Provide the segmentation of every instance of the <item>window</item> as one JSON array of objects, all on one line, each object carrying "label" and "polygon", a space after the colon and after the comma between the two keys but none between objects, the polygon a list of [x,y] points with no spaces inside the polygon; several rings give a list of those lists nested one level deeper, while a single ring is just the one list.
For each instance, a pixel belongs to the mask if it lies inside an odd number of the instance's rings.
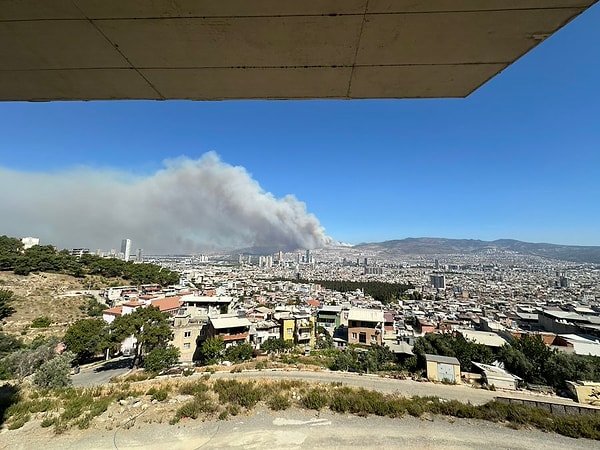
[{"label": "window", "polygon": [[377,336],[375,335],[371,335],[371,340],[372,344],[373,342],[377,342]]},{"label": "window", "polygon": [[352,339],[355,339],[356,340],[358,336],[357,337],[357,333],[353,332],[352,335]]},{"label": "window", "polygon": [[184,338],[188,338],[191,337],[191,331],[185,331],[184,334]]},{"label": "window", "polygon": [[184,343],[183,346],[183,348],[187,350],[190,349],[190,343]]},{"label": "window", "polygon": [[366,344],[366,334],[365,332],[361,332],[360,334],[359,332],[359,343]]},{"label": "window", "polygon": [[291,334],[293,333],[293,329],[291,328],[287,328],[286,332],[287,334]]}]

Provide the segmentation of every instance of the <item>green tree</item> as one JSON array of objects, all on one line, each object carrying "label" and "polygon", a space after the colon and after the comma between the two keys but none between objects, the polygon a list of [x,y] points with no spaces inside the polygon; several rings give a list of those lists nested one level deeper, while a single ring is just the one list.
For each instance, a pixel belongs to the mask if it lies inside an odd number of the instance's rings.
[{"label": "green tree", "polygon": [[547,384],[550,382],[547,376],[546,367],[553,353],[551,349],[546,346],[540,335],[525,335],[519,339],[515,339],[508,345],[503,346],[499,353],[499,360],[503,363],[506,370],[520,377],[525,381],[529,383],[542,384]]},{"label": "green tree", "polygon": [[88,295],[86,304],[80,306],[80,310],[86,314],[91,317],[100,317],[103,315],[103,311],[107,308],[106,305],[100,302],[92,295]]},{"label": "green tree", "polygon": [[168,315],[160,311],[158,307],[150,306],[136,309],[133,313],[119,316],[111,325],[110,330],[110,337],[112,342],[119,343],[128,337],[134,336],[136,340],[135,347],[135,353],[133,365],[136,368],[140,367],[144,354],[151,352],[154,348],[166,348],[173,335],[171,327],[168,321]]},{"label": "green tree", "polygon": [[65,334],[64,342],[68,350],[76,354],[77,360],[81,362],[91,358],[105,349],[107,345],[107,339],[108,325],[101,319],[81,319],[70,326]]},{"label": "green tree", "polygon": [[242,344],[234,345],[230,346],[225,352],[225,358],[232,362],[240,362],[247,361],[251,359],[253,355],[253,347],[248,343],[240,343]]},{"label": "green tree", "polygon": [[294,347],[294,343],[291,341],[287,341],[280,338],[271,338],[261,344],[261,350],[268,353],[278,353],[288,351]]},{"label": "green tree", "polygon": [[0,320],[1,320],[12,315],[15,311],[11,305],[13,298],[14,293],[7,289],[0,289]]},{"label": "green tree", "polygon": [[201,350],[201,354],[202,360],[204,364],[212,364],[216,363],[225,350],[225,343],[221,337],[216,337],[212,338],[208,338],[202,345]]},{"label": "green tree", "polygon": [[340,371],[359,371],[360,365],[358,361],[358,356],[356,351],[352,348],[347,348],[339,352],[338,352],[331,366],[331,370]]},{"label": "green tree", "polygon": [[60,355],[58,355],[41,365],[35,373],[33,383],[40,388],[55,389],[66,387],[72,384],[72,381],[69,376],[71,368],[71,364],[75,356],[72,352],[65,352]]},{"label": "green tree", "polygon": [[420,367],[425,367],[425,354],[455,357],[459,360],[462,370],[468,372],[471,368],[471,362],[474,361],[489,364],[493,362],[495,358],[494,353],[486,346],[465,339],[461,333],[449,334],[435,334],[431,333],[417,339],[415,341],[413,352],[417,357]]},{"label": "green tree", "polygon": [[179,361],[180,353],[179,349],[170,345],[164,348],[159,347],[155,348],[146,355],[144,359],[144,369],[149,372],[155,373],[159,373],[163,370],[174,365]]},{"label": "green tree", "polygon": [[5,356],[20,349],[24,346],[21,340],[9,334],[0,331],[0,358]]}]

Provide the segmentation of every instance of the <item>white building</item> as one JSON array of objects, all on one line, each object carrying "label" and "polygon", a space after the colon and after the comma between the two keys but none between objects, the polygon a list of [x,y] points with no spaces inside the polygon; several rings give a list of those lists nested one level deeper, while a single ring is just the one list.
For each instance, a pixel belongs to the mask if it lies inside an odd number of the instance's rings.
[{"label": "white building", "polygon": [[25,237],[20,240],[23,244],[23,249],[26,250],[34,246],[39,245],[40,240],[39,238],[31,237]]}]

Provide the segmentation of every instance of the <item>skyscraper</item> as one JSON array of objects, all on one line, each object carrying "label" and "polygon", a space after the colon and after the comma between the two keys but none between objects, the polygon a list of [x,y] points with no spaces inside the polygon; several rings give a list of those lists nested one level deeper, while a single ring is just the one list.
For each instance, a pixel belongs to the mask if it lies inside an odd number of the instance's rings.
[{"label": "skyscraper", "polygon": [[129,261],[131,249],[131,240],[129,239],[123,239],[121,245],[121,253],[123,253],[124,262],[125,261]]},{"label": "skyscraper", "polygon": [[430,276],[430,281],[433,288],[440,289],[445,289],[445,275],[434,274]]}]

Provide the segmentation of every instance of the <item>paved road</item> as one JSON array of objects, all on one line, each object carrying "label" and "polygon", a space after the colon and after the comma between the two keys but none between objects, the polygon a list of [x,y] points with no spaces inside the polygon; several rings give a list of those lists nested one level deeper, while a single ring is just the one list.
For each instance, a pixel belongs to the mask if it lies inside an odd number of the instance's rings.
[{"label": "paved road", "polygon": [[82,366],[79,374],[72,375],[73,386],[78,386],[87,387],[97,385],[107,384],[111,378],[123,375],[129,371],[132,363],[132,357],[121,358],[116,358],[103,363],[84,366]]},{"label": "paved road", "polygon": [[497,424],[477,420],[437,418],[430,420],[407,417],[399,419],[371,416],[366,418],[333,414],[328,412],[317,413],[295,409],[279,412],[259,408],[253,416],[239,416],[223,421],[189,421],[176,426],[165,424],[146,424],[141,416],[130,430],[78,430],[74,429],[63,435],[54,435],[50,429],[40,429],[38,424],[25,425],[38,428],[39,432],[27,434],[27,438],[17,430],[3,433],[0,447],[15,450],[38,448],[67,450],[116,449],[158,450],[203,449],[375,449],[401,448],[410,450],[417,449],[461,449],[520,450],[546,448],[554,450],[598,450],[598,442],[584,439],[577,440],[535,430],[516,430]]}]

